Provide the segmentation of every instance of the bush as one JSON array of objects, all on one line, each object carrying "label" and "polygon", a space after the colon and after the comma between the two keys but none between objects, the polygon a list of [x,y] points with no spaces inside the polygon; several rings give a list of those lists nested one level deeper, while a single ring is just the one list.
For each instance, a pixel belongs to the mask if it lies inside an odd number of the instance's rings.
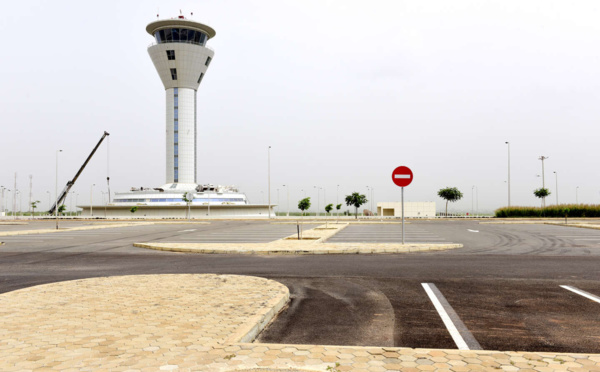
[{"label": "bush", "polygon": [[600,217],[600,205],[582,204],[562,204],[560,205],[553,205],[545,208],[537,207],[522,207],[518,206],[514,207],[506,207],[500,208],[495,211],[495,217],[504,218],[535,217],[565,217],[566,214],[569,217]]}]

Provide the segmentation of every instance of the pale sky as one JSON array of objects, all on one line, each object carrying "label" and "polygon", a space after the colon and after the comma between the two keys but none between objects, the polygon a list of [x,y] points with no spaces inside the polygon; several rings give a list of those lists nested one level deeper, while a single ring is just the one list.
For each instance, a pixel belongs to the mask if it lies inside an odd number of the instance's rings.
[{"label": "pale sky", "polygon": [[[109,133],[111,191],[125,191],[134,186],[156,187],[165,183],[165,91],[146,50],[153,38],[144,31],[147,24],[158,18],[170,18],[182,13],[214,28],[218,35],[207,43],[216,55],[198,91],[198,182],[237,185],[254,204],[267,201],[267,147],[271,147],[271,200],[287,210],[287,190],[282,185],[289,185],[291,210],[305,193],[317,205],[315,186],[326,189],[326,203],[335,203],[339,184],[339,202],[354,190],[368,195],[367,186],[374,187],[375,202],[400,200],[400,189],[391,182],[391,171],[401,164],[413,169],[414,181],[405,191],[406,201],[436,201],[439,212],[445,204],[436,195],[440,187],[458,187],[466,196],[450,206],[452,211],[471,212],[473,186],[477,186],[479,211],[491,211],[507,204],[507,144],[511,143],[511,201],[513,205],[539,205],[532,191],[542,185],[540,155],[549,156],[545,163],[545,181],[552,194],[546,203],[555,204],[557,171],[559,202],[575,202],[577,185],[579,202],[600,204],[599,141],[600,95],[600,3],[596,1],[399,1],[308,0],[102,1],[95,2],[59,1],[4,2],[0,16],[2,38],[0,80],[0,185],[13,189],[15,172],[24,210],[29,197],[29,175],[33,175],[33,194],[46,210],[49,190],[54,197],[56,149],[60,149],[58,191],[73,177],[105,129]],[[79,204],[89,204],[90,186],[94,184],[94,204],[102,201],[101,191],[106,191],[107,147],[105,142],[74,186]],[[319,206],[324,206],[322,191]]]}]

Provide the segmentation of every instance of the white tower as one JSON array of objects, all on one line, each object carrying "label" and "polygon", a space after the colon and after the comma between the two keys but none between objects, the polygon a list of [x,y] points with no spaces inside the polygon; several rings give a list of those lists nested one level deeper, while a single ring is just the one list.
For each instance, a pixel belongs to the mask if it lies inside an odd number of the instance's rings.
[{"label": "white tower", "polygon": [[197,185],[196,169],[197,130],[196,97],[197,90],[214,55],[213,51],[206,46],[207,40],[215,36],[215,30],[208,26],[180,16],[174,19],[160,20],[148,24],[146,31],[155,38],[156,42],[148,48],[148,52],[165,88],[166,96],[166,184],[177,184],[171,187],[194,189]]}]

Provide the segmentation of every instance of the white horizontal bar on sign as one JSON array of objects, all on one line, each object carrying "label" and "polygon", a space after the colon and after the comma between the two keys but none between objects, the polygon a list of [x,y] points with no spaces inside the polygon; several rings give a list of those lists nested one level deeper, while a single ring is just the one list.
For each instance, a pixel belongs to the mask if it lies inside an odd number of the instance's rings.
[{"label": "white horizontal bar on sign", "polygon": [[394,178],[397,179],[410,179],[411,177],[410,175],[406,174],[398,174],[394,175]]}]

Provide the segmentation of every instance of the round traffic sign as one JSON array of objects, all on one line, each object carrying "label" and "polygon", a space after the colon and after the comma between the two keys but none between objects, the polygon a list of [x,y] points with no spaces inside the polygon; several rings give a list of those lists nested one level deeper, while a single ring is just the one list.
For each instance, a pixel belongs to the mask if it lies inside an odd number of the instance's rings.
[{"label": "round traffic sign", "polygon": [[394,170],[392,174],[392,179],[395,184],[400,187],[404,187],[409,186],[413,179],[413,173],[408,167],[404,166],[400,166],[395,169]]}]

